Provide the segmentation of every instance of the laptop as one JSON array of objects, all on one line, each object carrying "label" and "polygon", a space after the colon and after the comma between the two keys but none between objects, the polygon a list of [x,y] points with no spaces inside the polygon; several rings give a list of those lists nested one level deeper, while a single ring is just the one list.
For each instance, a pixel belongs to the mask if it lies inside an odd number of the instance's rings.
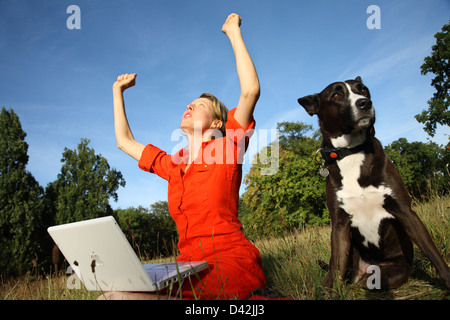
[{"label": "laptop", "polygon": [[146,264],[142,263],[135,253],[113,216],[99,218],[49,227],[48,232],[72,268],[87,290],[92,291],[158,291],[167,287],[173,282],[177,282],[206,269],[209,264],[205,261]]}]

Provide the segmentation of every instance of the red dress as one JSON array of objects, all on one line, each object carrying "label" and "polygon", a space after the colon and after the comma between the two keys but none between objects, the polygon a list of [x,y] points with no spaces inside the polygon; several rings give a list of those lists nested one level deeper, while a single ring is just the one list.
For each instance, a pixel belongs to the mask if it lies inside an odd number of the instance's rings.
[{"label": "red dress", "polygon": [[139,162],[140,169],[156,174],[168,181],[168,197],[169,211],[177,226],[179,237],[178,247],[180,254],[176,261],[208,261],[209,270],[199,273],[200,280],[194,275],[183,283],[182,294],[183,299],[228,299],[232,298],[245,299],[254,289],[266,287],[266,281],[262,266],[260,253],[256,248],[244,235],[238,216],[239,189],[242,177],[242,160],[255,125],[254,119],[244,130],[234,118],[235,109],[229,111],[226,126],[226,136],[202,143],[201,153],[185,171],[188,152],[182,148],[176,155],[168,155],[163,151],[152,145],[146,145]]}]

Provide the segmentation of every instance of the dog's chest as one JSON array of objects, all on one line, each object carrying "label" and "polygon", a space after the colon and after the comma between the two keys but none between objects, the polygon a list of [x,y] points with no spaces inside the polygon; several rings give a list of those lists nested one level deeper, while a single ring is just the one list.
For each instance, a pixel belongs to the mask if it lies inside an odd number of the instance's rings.
[{"label": "dog's chest", "polygon": [[383,207],[387,195],[392,195],[392,190],[384,185],[376,186],[361,187],[358,181],[365,156],[362,152],[347,157],[337,162],[339,168],[341,172],[342,180],[342,186],[336,193],[341,208],[347,212],[351,218],[351,226],[356,227],[364,238],[363,244],[367,247],[369,242],[378,247],[380,238],[379,231],[379,226],[382,220],[386,218],[394,218]]}]

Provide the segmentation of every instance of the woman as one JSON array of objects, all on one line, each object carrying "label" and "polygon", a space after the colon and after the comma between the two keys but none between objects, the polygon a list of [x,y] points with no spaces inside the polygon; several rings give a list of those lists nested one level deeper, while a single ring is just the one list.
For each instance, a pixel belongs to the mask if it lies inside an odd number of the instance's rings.
[{"label": "woman", "polygon": [[[217,98],[210,94],[204,94],[189,104],[183,114],[180,127],[187,135],[189,142],[188,150],[183,149],[172,157],[153,145],[144,145],[134,140],[126,118],[123,96],[123,91],[135,85],[136,74],[127,74],[119,76],[113,86],[115,129],[118,147],[137,160],[141,169],[158,175],[169,181],[168,192],[169,211],[176,223],[179,236],[178,248],[180,252],[179,261],[208,261],[209,268],[185,281],[182,288],[182,299],[246,299],[254,289],[265,288],[266,280],[262,268],[260,253],[244,236],[238,214],[239,189],[242,176],[242,156],[247,146],[248,139],[255,125],[253,114],[260,92],[259,80],[254,66],[242,38],[240,27],[241,19],[237,14],[230,14],[221,29],[229,39],[235,55],[237,70],[241,88],[241,93],[237,108],[228,112],[226,108]],[[156,297],[148,293],[116,293],[107,293],[103,298],[126,299],[150,299]],[[162,298],[160,292],[157,298]]]}]

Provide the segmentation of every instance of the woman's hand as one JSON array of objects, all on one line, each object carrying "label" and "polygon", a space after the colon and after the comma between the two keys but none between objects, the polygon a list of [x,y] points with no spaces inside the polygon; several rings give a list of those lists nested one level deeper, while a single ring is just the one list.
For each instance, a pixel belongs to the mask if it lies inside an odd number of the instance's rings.
[{"label": "woman's hand", "polygon": [[145,146],[135,140],[132,133],[126,116],[124,99],[123,95],[123,91],[135,85],[136,72],[133,74],[124,74],[117,77],[117,81],[113,85],[113,93],[114,115],[114,123],[117,145],[122,150],[134,158],[139,161],[143,150]]},{"label": "woman's hand", "polygon": [[229,15],[226,20],[222,27],[222,32],[229,36],[231,32],[236,31],[234,30],[239,30],[241,23],[241,17],[238,15],[234,13],[233,13]]},{"label": "woman's hand", "polygon": [[122,92],[131,87],[135,85],[135,81],[137,74],[135,73],[133,74],[123,74],[117,77],[117,81],[113,84],[113,89],[120,89]]}]

